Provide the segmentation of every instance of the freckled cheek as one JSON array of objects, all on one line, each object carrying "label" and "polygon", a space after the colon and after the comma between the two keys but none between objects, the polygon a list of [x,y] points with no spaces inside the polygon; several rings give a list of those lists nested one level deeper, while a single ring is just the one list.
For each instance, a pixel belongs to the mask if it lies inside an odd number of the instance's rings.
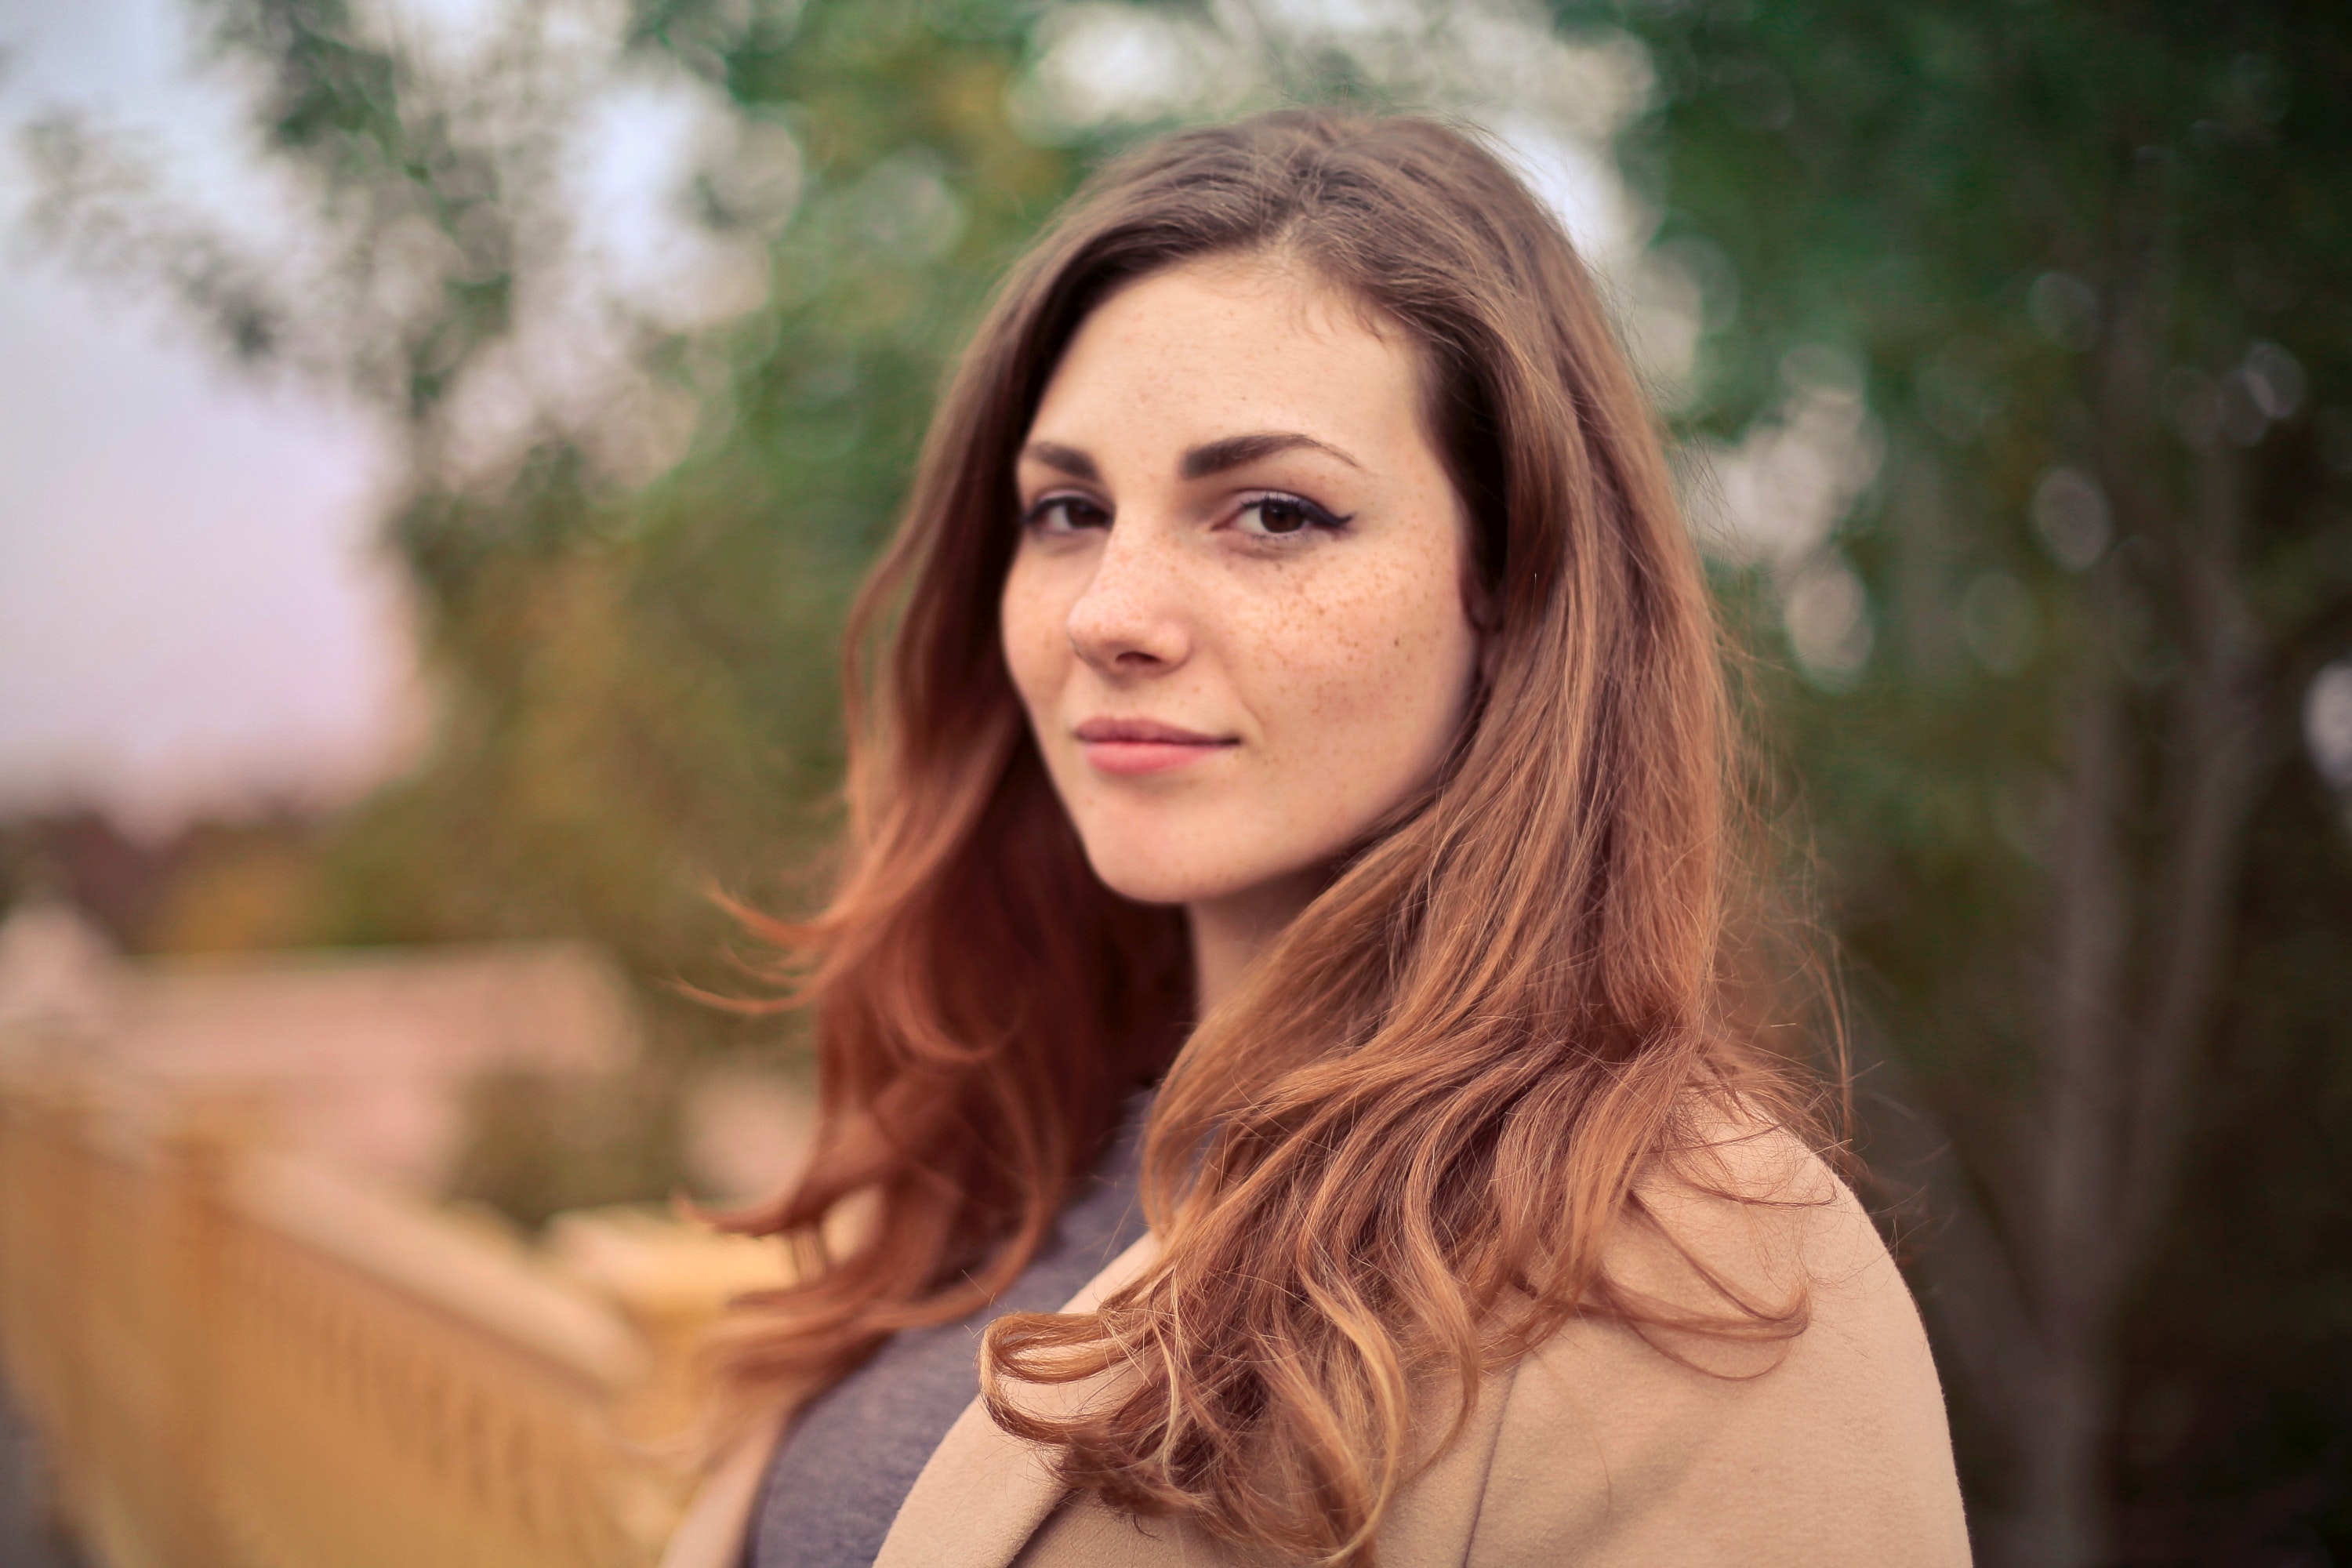
[{"label": "freckled cheek", "polygon": [[1257,706],[1280,752],[1303,763],[1367,769],[1379,774],[1424,761],[1427,750],[1444,746],[1466,687],[1467,636],[1457,604],[1423,590],[1404,594],[1392,580],[1323,605],[1318,613],[1283,617],[1260,639],[1255,673],[1261,694]]},{"label": "freckled cheek", "polygon": [[1067,607],[1057,604],[1051,584],[1016,565],[1000,604],[1003,648],[1013,683],[1023,700],[1041,718],[1049,716],[1071,657],[1066,635]]}]

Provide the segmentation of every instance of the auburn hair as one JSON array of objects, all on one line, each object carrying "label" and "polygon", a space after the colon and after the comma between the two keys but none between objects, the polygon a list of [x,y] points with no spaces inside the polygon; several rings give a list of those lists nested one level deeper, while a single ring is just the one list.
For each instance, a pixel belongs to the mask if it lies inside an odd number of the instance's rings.
[{"label": "auburn hair", "polygon": [[[1004,281],[943,394],[900,528],[856,604],[850,639],[847,860],[829,907],[805,923],[751,917],[795,959],[793,1002],[811,1007],[822,1079],[817,1152],[791,1192],[732,1223],[804,1249],[803,1282],[738,1304],[720,1349],[738,1392],[835,1380],[897,1330],[960,1320],[995,1298],[1038,1252],[1072,1184],[1097,1161],[1136,1086],[1165,1073],[1145,1131],[1144,1209],[1164,1248],[1144,1275],[1090,1315],[1008,1315],[984,1339],[982,1390],[1002,1426],[1056,1448],[1068,1484],[1292,1562],[1362,1563],[1434,1419],[1466,1414],[1480,1380],[1582,1312],[1690,1327],[1694,1320],[1612,1283],[1601,1259],[1613,1227],[1644,1221],[1636,1177],[1710,1141],[1712,1125],[1798,1122],[1803,1103],[1786,1063],[1735,1023],[1728,937],[1742,840],[1723,647],[1701,567],[1677,511],[1655,417],[1563,228],[1472,135],[1429,119],[1293,110],[1160,138],[1095,175]],[[999,648],[998,601],[1018,531],[1012,466],[1049,375],[1087,312],[1123,284],[1189,260],[1260,254],[1303,269],[1406,333],[1423,356],[1428,423],[1468,511],[1485,648],[1478,692],[1441,775],[1360,847],[1213,1015],[1194,1020],[1181,913],[1123,900],[1097,880],[1042,766]],[[1802,1302],[1757,1305],[1727,1294],[1720,1331],[1784,1336],[1802,1328]],[[1108,1390],[1063,1415],[1038,1415],[1019,1390],[1111,1372]],[[828,1248],[825,1224],[846,1205],[862,1215]]]}]

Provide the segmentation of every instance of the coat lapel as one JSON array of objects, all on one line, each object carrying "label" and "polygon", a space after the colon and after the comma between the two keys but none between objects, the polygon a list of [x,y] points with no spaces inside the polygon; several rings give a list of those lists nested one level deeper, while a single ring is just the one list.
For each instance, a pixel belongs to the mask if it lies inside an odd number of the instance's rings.
[{"label": "coat lapel", "polygon": [[708,1474],[669,1538],[658,1568],[735,1568],[743,1561],[745,1545],[767,1464],[783,1426],[783,1411],[779,1409],[728,1448],[723,1458]]},{"label": "coat lapel", "polygon": [[[1008,1568],[1065,1496],[1046,1452],[1003,1432],[978,1400],[968,1405],[925,1465],[886,1539],[875,1568]],[[1458,1563],[1475,1528],[1513,1373],[1489,1374],[1465,1428],[1410,1489],[1381,1538],[1381,1556],[1390,1563]],[[757,1490],[776,1436],[772,1426],[743,1444],[711,1479],[663,1559],[663,1568],[735,1568],[740,1562]],[[1148,1235],[1118,1257],[1061,1309],[1069,1313],[1088,1311],[1144,1272],[1159,1257],[1159,1241]],[[1056,1405],[1076,1404],[1097,1385],[1093,1381],[1039,1393]],[[1179,1552],[1179,1561],[1198,1561],[1198,1554]]]},{"label": "coat lapel", "polygon": [[[874,1568],[1007,1568],[1065,1492],[1047,1451],[1004,1432],[992,1421],[981,1400],[969,1405],[929,1459],[895,1520]],[[1066,1313],[1086,1313],[1142,1273],[1159,1258],[1159,1241],[1148,1234],[1115,1259],[1060,1310]],[[1093,1380],[1040,1391],[1041,1401],[1066,1408],[1081,1401],[1099,1384]]]}]

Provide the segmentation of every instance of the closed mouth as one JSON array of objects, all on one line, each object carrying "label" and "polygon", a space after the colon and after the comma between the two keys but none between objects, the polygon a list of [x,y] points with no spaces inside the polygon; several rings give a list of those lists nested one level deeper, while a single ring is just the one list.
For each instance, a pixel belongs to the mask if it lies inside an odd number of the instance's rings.
[{"label": "closed mouth", "polygon": [[1238,744],[1238,738],[1216,736],[1148,719],[1092,718],[1079,724],[1073,731],[1093,766],[1101,773],[1116,776],[1131,776],[1161,773],[1181,767]]},{"label": "closed mouth", "polygon": [[1234,738],[1215,736],[1147,719],[1095,718],[1087,721],[1075,727],[1076,739],[1087,743],[1147,743],[1209,747],[1236,744]]}]

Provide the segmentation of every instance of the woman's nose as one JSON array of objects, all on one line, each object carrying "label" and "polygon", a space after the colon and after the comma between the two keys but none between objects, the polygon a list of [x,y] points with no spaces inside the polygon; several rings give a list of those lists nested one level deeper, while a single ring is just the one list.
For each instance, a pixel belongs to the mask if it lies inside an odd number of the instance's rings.
[{"label": "woman's nose", "polygon": [[1191,638],[1182,604],[1182,573],[1171,551],[1138,520],[1124,520],[1108,530],[1087,584],[1070,610],[1067,625],[1071,645],[1081,659],[1104,677],[1119,678],[1163,672],[1180,666],[1190,653]]}]

